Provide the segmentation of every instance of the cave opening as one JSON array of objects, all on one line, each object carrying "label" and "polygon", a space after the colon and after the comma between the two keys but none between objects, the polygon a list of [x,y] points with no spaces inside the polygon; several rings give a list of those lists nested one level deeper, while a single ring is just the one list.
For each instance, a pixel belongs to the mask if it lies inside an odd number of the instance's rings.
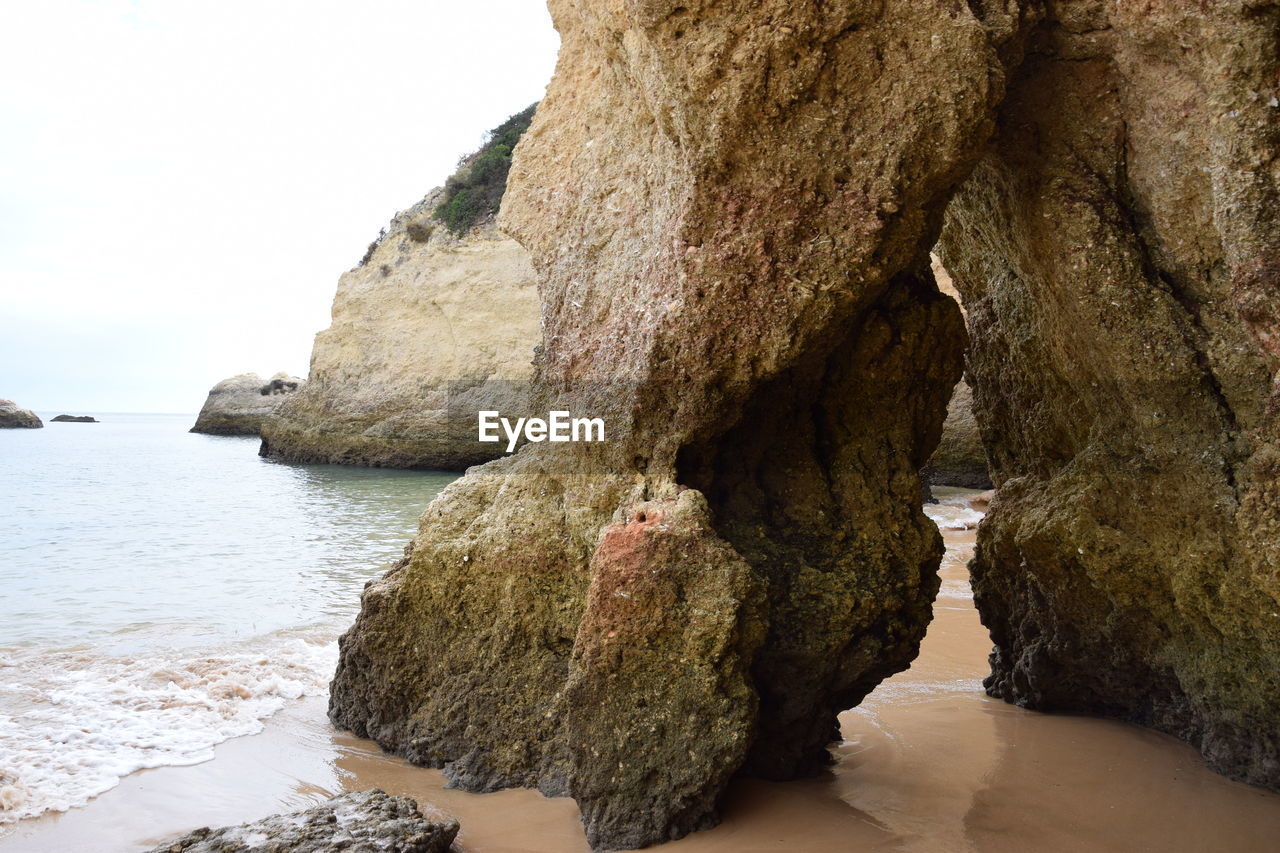
[{"label": "cave opening", "polygon": [[835,347],[801,359],[753,392],[733,426],[714,437],[685,445],[677,456],[677,481],[705,494],[718,532],[757,571],[768,593],[767,634],[751,672],[761,704],[755,741],[742,772],[771,780],[813,775],[830,762],[828,746],[839,737],[838,715],[862,701],[880,682],[910,666],[929,622],[942,549],[935,525],[920,511],[923,472],[939,438],[939,419],[959,379],[964,339],[963,322],[953,297],[938,292],[927,267],[894,275],[875,302],[843,326]]}]

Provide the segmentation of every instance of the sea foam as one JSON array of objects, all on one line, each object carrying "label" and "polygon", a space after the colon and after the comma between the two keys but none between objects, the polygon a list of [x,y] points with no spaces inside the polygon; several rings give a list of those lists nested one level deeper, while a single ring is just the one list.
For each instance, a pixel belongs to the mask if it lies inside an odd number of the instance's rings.
[{"label": "sea foam", "polygon": [[941,530],[967,530],[976,528],[984,517],[984,513],[971,507],[963,499],[949,498],[934,504],[925,504],[924,509],[925,515],[935,522]]},{"label": "sea foam", "polygon": [[292,636],[256,644],[254,654],[231,646],[211,654],[111,656],[86,651],[0,652],[0,824],[79,806],[116,785],[125,775],[145,768],[196,764],[213,758],[215,745],[230,738],[261,732],[264,721],[291,700],[323,692],[336,664],[337,644]]}]

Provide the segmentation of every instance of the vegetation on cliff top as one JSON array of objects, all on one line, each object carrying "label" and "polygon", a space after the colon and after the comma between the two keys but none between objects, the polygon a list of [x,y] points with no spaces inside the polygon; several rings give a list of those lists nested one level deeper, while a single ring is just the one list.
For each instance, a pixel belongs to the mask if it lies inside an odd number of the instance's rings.
[{"label": "vegetation on cliff top", "polygon": [[514,115],[486,134],[486,142],[477,152],[463,159],[457,171],[446,181],[443,201],[435,209],[434,216],[442,221],[455,234],[461,235],[482,219],[495,214],[498,210],[505,190],[513,148],[530,125],[537,103]]}]

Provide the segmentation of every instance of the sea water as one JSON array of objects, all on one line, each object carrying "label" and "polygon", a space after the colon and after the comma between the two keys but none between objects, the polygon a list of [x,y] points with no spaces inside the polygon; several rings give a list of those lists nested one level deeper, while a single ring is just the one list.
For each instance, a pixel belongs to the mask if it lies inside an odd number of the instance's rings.
[{"label": "sea water", "polygon": [[424,506],[456,475],[333,466],[292,466],[261,460],[256,439],[189,434],[193,416],[100,414],[98,424],[48,423],[42,430],[0,430],[0,825],[83,804],[137,769],[207,761],[220,741],[261,730],[263,721],[293,699],[324,692],[336,661],[336,638],[354,619],[362,587],[400,557]]}]

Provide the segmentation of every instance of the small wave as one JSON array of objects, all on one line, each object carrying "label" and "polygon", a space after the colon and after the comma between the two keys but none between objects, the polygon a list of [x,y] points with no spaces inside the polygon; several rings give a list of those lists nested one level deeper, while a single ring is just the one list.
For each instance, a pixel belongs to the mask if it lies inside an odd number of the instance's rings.
[{"label": "small wave", "polygon": [[337,643],[278,636],[265,651],[250,652],[233,648],[202,656],[106,656],[88,651],[6,653],[4,678],[0,685],[0,825],[78,806],[115,786],[121,778],[140,769],[201,763],[213,757],[213,746],[230,738],[261,732],[264,721],[291,700],[324,691],[336,663]]},{"label": "small wave", "polygon": [[983,513],[963,503],[942,502],[937,504],[926,504],[924,508],[925,515],[935,522],[941,530],[967,530],[976,528],[984,517]]},{"label": "small wave", "polygon": [[875,717],[879,708],[887,705],[898,706],[930,702],[962,695],[985,695],[981,678],[959,678],[950,680],[916,681],[890,679],[883,682],[858,706],[850,711],[859,715]]},{"label": "small wave", "polygon": [[948,599],[971,602],[974,596],[970,583],[966,580],[954,579],[943,579],[936,597],[940,600]]}]

